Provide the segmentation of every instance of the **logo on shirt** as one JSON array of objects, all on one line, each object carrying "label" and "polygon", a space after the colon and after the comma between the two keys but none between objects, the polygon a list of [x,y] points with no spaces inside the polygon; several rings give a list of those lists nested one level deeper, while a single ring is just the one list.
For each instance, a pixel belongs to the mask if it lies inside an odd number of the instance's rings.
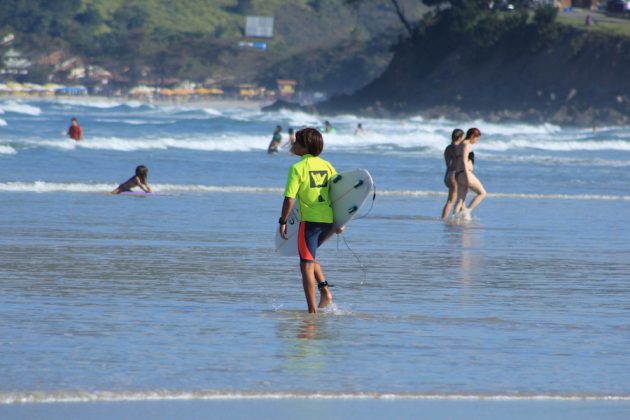
[{"label": "logo on shirt", "polygon": [[325,169],[321,171],[309,171],[310,179],[310,188],[324,188],[328,186],[328,173]]}]

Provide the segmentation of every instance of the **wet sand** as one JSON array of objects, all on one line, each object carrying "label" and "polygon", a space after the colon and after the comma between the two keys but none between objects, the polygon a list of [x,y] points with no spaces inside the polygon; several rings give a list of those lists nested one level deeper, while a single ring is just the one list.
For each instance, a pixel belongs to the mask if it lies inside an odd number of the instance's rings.
[{"label": "wet sand", "polygon": [[630,413],[630,401],[594,401],[478,400],[472,401],[468,400],[360,399],[296,399],[213,400],[161,401],[73,403],[49,403],[0,405],[0,417],[6,420],[15,419],[146,419],[253,419],[381,419],[385,418],[404,419],[510,419],[514,420],[527,419],[548,420],[567,419],[575,420],[586,419],[627,419]]}]

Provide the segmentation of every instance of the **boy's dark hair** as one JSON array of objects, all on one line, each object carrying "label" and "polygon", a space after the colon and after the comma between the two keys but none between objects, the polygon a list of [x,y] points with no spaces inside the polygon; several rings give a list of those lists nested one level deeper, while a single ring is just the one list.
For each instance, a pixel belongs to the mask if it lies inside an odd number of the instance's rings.
[{"label": "boy's dark hair", "polygon": [[77,121],[78,122],[77,118],[76,117],[72,117],[74,118],[71,118],[71,123],[73,121]]},{"label": "boy's dark hair", "polygon": [[138,165],[140,166],[137,166],[135,171],[135,175],[139,178],[144,182],[146,182],[148,174],[148,169],[147,167],[143,165]]},{"label": "boy's dark hair", "polygon": [[454,142],[464,136],[464,134],[463,130],[457,128],[453,130],[452,135],[452,142]]},{"label": "boy's dark hair", "polygon": [[481,135],[481,133],[479,129],[477,128],[471,128],[467,130],[466,137],[467,140],[472,138],[473,136],[478,137],[482,136]]},{"label": "boy's dark hair", "polygon": [[300,130],[296,132],[296,143],[300,144],[306,148],[309,154],[313,156],[319,156],[323,149],[324,145],[323,138],[320,132],[314,128],[308,127]]}]

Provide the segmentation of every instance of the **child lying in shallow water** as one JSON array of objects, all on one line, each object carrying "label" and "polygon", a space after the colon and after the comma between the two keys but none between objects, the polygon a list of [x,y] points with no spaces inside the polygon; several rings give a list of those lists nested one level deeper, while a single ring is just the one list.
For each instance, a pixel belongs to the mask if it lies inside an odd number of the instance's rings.
[{"label": "child lying in shallow water", "polygon": [[119,194],[123,192],[131,191],[132,188],[137,187],[148,193],[153,192],[147,182],[148,173],[148,169],[145,165],[136,166],[135,175],[130,178],[115,189],[110,194]]}]

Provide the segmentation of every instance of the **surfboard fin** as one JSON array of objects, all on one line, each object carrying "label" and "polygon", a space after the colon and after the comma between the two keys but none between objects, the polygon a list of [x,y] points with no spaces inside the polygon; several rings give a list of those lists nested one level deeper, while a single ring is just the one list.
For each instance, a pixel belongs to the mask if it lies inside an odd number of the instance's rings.
[{"label": "surfboard fin", "polygon": [[360,186],[364,184],[364,181],[363,180],[359,180],[354,186],[355,189],[360,187]]},{"label": "surfboard fin", "polygon": [[335,183],[336,183],[342,179],[342,176],[339,174],[337,174],[334,178],[333,176],[332,182]]},{"label": "surfboard fin", "polygon": [[357,211],[358,210],[357,206],[352,206],[348,211],[349,214],[351,214]]}]

